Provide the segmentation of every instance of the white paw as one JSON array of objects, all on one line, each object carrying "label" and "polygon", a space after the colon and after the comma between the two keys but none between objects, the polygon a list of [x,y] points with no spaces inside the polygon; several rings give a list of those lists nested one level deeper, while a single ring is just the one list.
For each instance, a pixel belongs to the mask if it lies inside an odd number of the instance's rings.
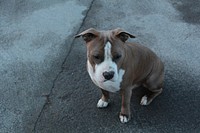
[{"label": "white paw", "polygon": [[97,107],[100,108],[104,108],[108,106],[108,102],[104,101],[101,99],[100,99],[97,104]]},{"label": "white paw", "polygon": [[147,102],[147,96],[146,95],[142,97],[141,102],[140,104],[143,105],[148,105]]},{"label": "white paw", "polygon": [[126,123],[130,120],[125,116],[121,115],[119,116],[121,123]]}]

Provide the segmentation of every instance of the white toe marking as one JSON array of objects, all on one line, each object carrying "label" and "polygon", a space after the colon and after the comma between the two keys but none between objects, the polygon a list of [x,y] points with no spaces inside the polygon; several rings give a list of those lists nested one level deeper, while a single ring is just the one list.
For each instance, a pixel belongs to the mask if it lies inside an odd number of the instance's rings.
[{"label": "white toe marking", "polygon": [[119,116],[121,123],[127,123],[128,122],[128,118],[125,116],[121,115]]},{"label": "white toe marking", "polygon": [[97,104],[97,107],[100,108],[104,108],[108,106],[108,102],[104,101],[101,99],[100,99]]},{"label": "white toe marking", "polygon": [[147,96],[146,95],[142,97],[141,102],[140,104],[143,105],[147,105]]}]

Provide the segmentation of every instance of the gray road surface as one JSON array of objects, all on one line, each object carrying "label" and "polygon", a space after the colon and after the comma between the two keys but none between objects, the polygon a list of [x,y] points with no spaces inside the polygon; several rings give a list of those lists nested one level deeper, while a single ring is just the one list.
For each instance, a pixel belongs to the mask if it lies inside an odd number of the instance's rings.
[{"label": "gray road surface", "polygon": [[[89,0],[85,1],[75,0],[0,0],[0,110],[0,133],[86,133],[91,132],[98,133],[102,133],[106,132],[111,133],[130,133],[134,132],[141,133],[200,133],[200,128],[200,41],[200,0],[194,0],[190,1],[186,0],[144,0],[140,1],[136,0],[109,0]],[[131,104],[132,118],[130,122],[126,124],[121,124],[118,118],[121,100],[119,93],[112,94],[110,106],[105,109],[97,109],[96,104],[101,95],[99,90],[91,81],[86,70],[86,49],[82,40],[73,38],[74,35],[90,27],[107,30],[113,28],[120,27],[134,34],[137,38],[128,40],[134,42],[138,42],[150,48],[161,57],[165,64],[165,85],[163,93],[150,105],[146,107],[140,106],[140,99],[146,90],[142,87],[134,90]]]}]

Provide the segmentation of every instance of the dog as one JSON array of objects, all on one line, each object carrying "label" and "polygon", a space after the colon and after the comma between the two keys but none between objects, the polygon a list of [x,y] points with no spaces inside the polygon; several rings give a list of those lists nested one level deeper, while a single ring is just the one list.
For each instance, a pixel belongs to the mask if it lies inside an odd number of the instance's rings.
[{"label": "dog", "polygon": [[109,102],[109,92],[116,92],[120,91],[122,99],[121,107],[121,111],[119,115],[119,118],[122,123],[126,123],[131,119],[130,102],[133,89],[142,86],[148,89],[150,93],[143,96],[140,103],[142,105],[149,105],[155,97],[159,95],[163,91],[164,69],[164,65],[160,58],[152,51],[148,48],[139,44],[127,42],[128,38],[135,38],[135,36],[127,32],[120,28],[115,29],[106,31],[101,31],[91,28],[86,30],[75,36],[75,38],[82,37],[86,43],[87,51],[87,70],[91,79],[102,91],[102,95],[97,104],[97,108],[104,108],[108,106]]}]

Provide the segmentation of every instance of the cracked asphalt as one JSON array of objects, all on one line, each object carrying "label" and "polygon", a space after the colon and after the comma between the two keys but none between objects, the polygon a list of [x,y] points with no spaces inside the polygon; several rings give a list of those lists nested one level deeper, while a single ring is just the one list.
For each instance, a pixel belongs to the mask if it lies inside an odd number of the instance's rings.
[{"label": "cracked asphalt", "polygon": [[[103,0],[89,0],[85,1],[75,0],[50,0],[46,1],[38,0],[1,0],[0,3],[0,107],[0,133],[86,133],[90,132],[101,133],[130,133],[134,132],[145,133],[184,133],[200,133],[200,60],[200,0],[195,0],[191,1],[185,0],[145,0],[141,1],[135,0],[117,0],[113,1]],[[134,90],[131,103],[132,120],[126,124],[121,124],[118,118],[121,102],[120,94],[116,93],[111,94],[111,101],[109,107],[105,109],[97,109],[96,105],[101,95],[100,91],[91,81],[86,70],[86,49],[84,43],[81,39],[73,39],[76,34],[90,27],[106,30],[118,27],[123,28],[136,36],[136,39],[128,39],[132,42],[137,42],[150,48],[162,59],[165,65],[165,83],[163,93],[153,103],[146,107],[140,106],[140,99],[147,90],[140,88]]]}]

